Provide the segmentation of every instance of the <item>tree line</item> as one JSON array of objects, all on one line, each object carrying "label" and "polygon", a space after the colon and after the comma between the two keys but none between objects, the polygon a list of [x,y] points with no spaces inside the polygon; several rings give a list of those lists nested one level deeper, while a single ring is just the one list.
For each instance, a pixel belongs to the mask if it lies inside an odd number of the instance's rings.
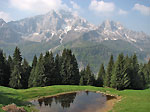
[{"label": "tree line", "polygon": [[24,60],[21,55],[20,48],[16,47],[12,57],[10,56],[6,57],[6,56],[1,49],[0,52],[0,86],[5,86],[18,89],[24,88],[37,87],[41,87],[55,85],[88,85],[102,87],[102,86],[115,88],[119,90],[128,89],[142,89],[146,88],[149,83],[150,85],[150,61],[146,64],[139,64],[138,61],[136,54],[132,56],[124,56],[122,53],[118,55],[118,59],[114,62],[113,55],[111,55],[109,62],[105,70],[104,64],[101,64],[99,72],[97,78],[92,72],[89,65],[87,65],[84,69],[79,72],[78,64],[75,56],[72,52],[72,51],[68,49],[64,49],[61,55],[56,54],[55,58],[52,52],[47,52],[44,54],[40,54],[39,58],[35,55],[32,62],[32,63],[31,67],[25,58]]}]

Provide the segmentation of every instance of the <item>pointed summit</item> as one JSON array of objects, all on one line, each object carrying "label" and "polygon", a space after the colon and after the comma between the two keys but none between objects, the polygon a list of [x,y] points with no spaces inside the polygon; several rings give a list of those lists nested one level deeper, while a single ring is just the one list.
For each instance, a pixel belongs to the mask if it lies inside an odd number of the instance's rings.
[{"label": "pointed summit", "polygon": [[1,18],[0,19],[0,27],[4,25],[5,24],[7,23]]},{"label": "pointed summit", "polygon": [[109,21],[111,20],[107,20],[103,22],[99,27],[100,30],[103,31],[107,31],[105,30],[110,31],[114,31],[123,29],[123,27],[119,22]]}]

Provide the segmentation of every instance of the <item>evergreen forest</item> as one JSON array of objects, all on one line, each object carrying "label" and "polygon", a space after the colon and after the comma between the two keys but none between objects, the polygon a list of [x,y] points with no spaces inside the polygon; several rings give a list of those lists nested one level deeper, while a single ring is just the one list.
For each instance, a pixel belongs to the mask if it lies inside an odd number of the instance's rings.
[{"label": "evergreen forest", "polygon": [[58,53],[55,57],[52,52],[47,52],[44,54],[41,53],[39,57],[35,55],[32,62],[32,66],[31,64],[30,66],[27,60],[22,58],[21,52],[19,48],[17,47],[16,46],[13,56],[8,56],[8,58],[4,52],[3,54],[3,50],[0,50],[0,86],[4,86],[13,88],[18,89],[24,89],[34,87],[41,87],[55,85],[88,85],[100,87],[109,87],[114,88],[118,90],[131,89],[144,89],[150,86],[150,61],[149,59],[148,63],[142,64],[144,63],[139,63],[136,54],[134,54],[131,56],[126,55],[125,57],[123,53],[119,54],[116,60],[115,61],[112,54],[109,61],[109,62],[106,67],[104,64],[101,64],[98,74],[93,75],[95,74],[91,71],[90,66],[91,65],[88,65],[83,69],[80,72],[79,69],[77,59],[70,49],[64,49],[60,56]]}]

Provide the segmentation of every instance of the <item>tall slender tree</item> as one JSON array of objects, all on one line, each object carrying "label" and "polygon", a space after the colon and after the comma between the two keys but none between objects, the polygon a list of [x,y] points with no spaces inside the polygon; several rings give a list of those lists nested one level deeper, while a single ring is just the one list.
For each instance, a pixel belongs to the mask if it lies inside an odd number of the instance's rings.
[{"label": "tall slender tree", "polygon": [[94,75],[91,70],[89,65],[88,64],[85,71],[86,77],[86,85],[94,85],[95,79],[94,80]]},{"label": "tall slender tree", "polygon": [[122,53],[120,54],[119,55],[115,64],[115,66],[111,79],[111,87],[115,88],[119,90],[123,89],[122,78],[124,74],[123,75],[124,65],[124,57]]},{"label": "tall slender tree", "polygon": [[4,78],[6,74],[5,73],[5,62],[3,52],[4,51],[0,50],[0,85],[4,85],[5,81],[5,78]]},{"label": "tall slender tree", "polygon": [[67,49],[63,49],[65,50],[63,51],[61,60],[62,60],[61,68],[60,72],[62,79],[62,84],[69,84],[74,85],[79,84],[79,81],[80,79],[78,65],[75,57],[72,53],[71,50]]},{"label": "tall slender tree", "polygon": [[56,66],[55,70],[56,69],[55,73],[57,77],[57,84],[61,84],[62,80],[62,78],[60,74],[61,66],[61,57],[57,54],[55,58],[55,68]]},{"label": "tall slender tree", "polygon": [[97,86],[103,86],[104,85],[105,73],[104,65],[102,64],[101,63],[100,69],[98,75],[97,82]]},{"label": "tall slender tree", "polygon": [[111,78],[114,65],[113,55],[111,55],[109,62],[107,66],[106,74],[105,78],[104,83],[105,86],[110,87],[111,82]]},{"label": "tall slender tree", "polygon": [[28,82],[31,70],[31,68],[28,63],[26,59],[25,58],[22,65],[23,73],[22,79],[23,87],[24,88],[28,88]]},{"label": "tall slender tree", "polygon": [[34,83],[33,85],[34,81],[35,75],[35,70],[37,63],[37,59],[36,55],[35,55],[32,62],[32,67],[28,81],[28,87],[33,87]]},{"label": "tall slender tree", "polygon": [[22,72],[23,72],[21,64],[22,62],[22,58],[20,50],[17,46],[16,48],[13,55],[13,64],[14,64],[10,79],[9,85],[11,86],[9,87],[16,88],[18,89],[23,87],[22,82],[22,74],[23,76]]},{"label": "tall slender tree", "polygon": [[36,87],[41,87],[46,86],[46,78],[47,78],[45,73],[44,60],[43,54],[41,53],[37,64],[35,70],[35,77],[33,81],[33,86]]}]

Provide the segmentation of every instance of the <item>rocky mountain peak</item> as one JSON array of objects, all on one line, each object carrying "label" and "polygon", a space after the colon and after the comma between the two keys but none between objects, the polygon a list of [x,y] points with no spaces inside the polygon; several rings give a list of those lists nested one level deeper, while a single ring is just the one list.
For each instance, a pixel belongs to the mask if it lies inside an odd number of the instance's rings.
[{"label": "rocky mountain peak", "polygon": [[117,30],[121,30],[124,29],[123,24],[122,26],[119,22],[109,21],[111,20],[107,20],[103,22],[99,27],[100,30],[103,31],[112,31],[113,32]]},{"label": "rocky mountain peak", "polygon": [[2,19],[0,17],[0,27],[4,25],[5,24],[7,23]]}]

